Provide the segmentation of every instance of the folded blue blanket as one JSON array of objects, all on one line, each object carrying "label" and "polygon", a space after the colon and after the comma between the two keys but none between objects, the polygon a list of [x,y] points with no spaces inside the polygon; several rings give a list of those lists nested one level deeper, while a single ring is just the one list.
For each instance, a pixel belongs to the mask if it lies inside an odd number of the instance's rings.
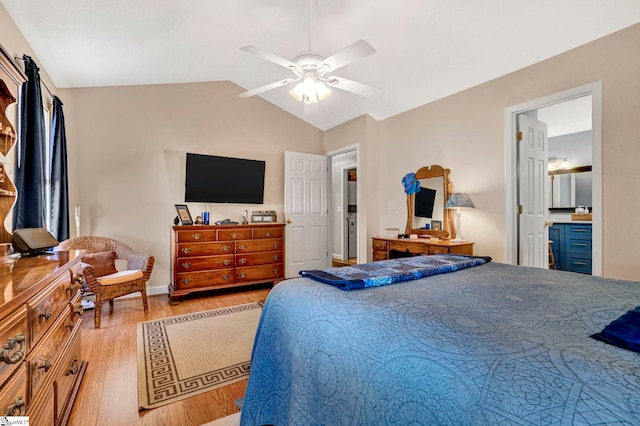
[{"label": "folded blue blanket", "polygon": [[330,268],[321,270],[305,270],[298,272],[302,276],[335,286],[343,290],[348,290],[381,286],[401,282],[418,279],[434,275],[451,272],[483,264],[491,261],[491,257],[484,257],[447,254],[438,255],[422,255],[413,257],[392,259],[343,267]]}]

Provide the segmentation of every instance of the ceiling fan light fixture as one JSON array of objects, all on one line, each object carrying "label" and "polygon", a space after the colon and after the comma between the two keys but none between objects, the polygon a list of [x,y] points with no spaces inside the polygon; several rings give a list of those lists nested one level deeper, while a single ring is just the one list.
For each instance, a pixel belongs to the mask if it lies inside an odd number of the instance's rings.
[{"label": "ceiling fan light fixture", "polygon": [[331,90],[322,82],[312,77],[306,77],[303,81],[296,84],[293,89],[289,92],[292,97],[297,100],[307,104],[316,103],[325,99],[331,94]]}]

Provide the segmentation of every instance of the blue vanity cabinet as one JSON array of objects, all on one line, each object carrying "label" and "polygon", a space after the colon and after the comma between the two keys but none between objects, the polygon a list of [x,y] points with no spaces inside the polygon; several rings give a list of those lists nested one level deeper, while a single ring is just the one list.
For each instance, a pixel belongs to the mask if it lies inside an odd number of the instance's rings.
[{"label": "blue vanity cabinet", "polygon": [[587,274],[592,274],[592,228],[591,224],[564,223],[557,223],[552,226],[549,231],[550,239],[554,241],[553,247],[558,271],[562,270]]}]

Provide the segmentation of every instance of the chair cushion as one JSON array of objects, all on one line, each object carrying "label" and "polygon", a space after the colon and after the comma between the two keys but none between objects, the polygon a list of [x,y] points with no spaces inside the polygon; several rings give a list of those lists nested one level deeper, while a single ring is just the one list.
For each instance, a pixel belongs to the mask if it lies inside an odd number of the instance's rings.
[{"label": "chair cushion", "polygon": [[113,251],[104,251],[102,252],[98,252],[85,254],[82,258],[82,262],[89,264],[94,267],[94,273],[96,277],[100,277],[118,272],[115,265],[116,253]]},{"label": "chair cushion", "polygon": [[98,283],[105,286],[124,283],[127,282],[142,278],[144,273],[140,270],[126,270],[124,271],[118,271],[114,273],[104,276],[97,278]]}]

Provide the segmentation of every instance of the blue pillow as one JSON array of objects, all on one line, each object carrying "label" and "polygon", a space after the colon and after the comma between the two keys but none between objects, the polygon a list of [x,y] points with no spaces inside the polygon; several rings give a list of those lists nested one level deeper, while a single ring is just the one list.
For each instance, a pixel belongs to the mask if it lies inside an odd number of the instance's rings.
[{"label": "blue pillow", "polygon": [[631,351],[640,352],[640,305],[634,309],[627,312],[607,325],[600,333],[593,334],[590,337],[618,347],[631,350]]}]

